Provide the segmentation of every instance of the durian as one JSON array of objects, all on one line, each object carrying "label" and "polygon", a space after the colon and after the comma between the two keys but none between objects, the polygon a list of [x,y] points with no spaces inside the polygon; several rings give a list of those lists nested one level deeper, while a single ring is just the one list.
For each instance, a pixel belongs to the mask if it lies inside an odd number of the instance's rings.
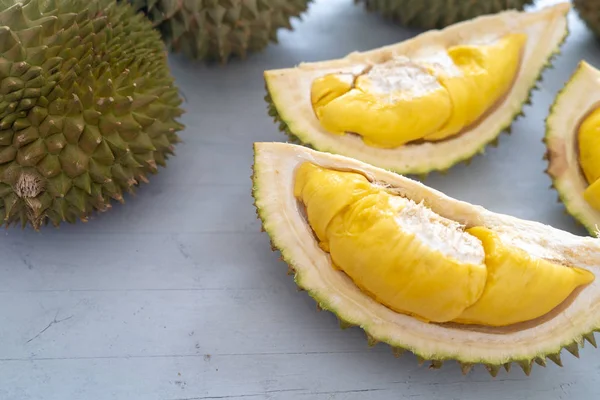
[{"label": "durian", "polygon": [[364,52],[353,52],[343,58],[319,62],[303,63],[293,68],[268,70],[264,73],[270,114],[292,141],[319,150],[348,156],[403,174],[425,174],[434,170],[445,170],[484,151],[487,144],[496,142],[501,132],[509,129],[513,120],[519,116],[543,70],[557,52],[568,33],[566,16],[570,8],[569,3],[562,3],[533,12],[509,11],[456,24],[439,31],[429,31],[406,41]]},{"label": "durian", "polygon": [[381,13],[384,17],[394,20],[407,27],[426,29],[439,29],[460,22],[478,17],[512,9],[522,11],[528,5],[533,4],[535,0],[478,0],[460,1],[438,0],[354,0],[355,4],[363,3],[367,11]]},{"label": "durian", "polygon": [[573,0],[573,6],[584,23],[596,36],[596,37],[600,37],[600,0]]},{"label": "durian", "polygon": [[547,149],[545,156],[548,162],[547,173],[553,181],[553,186],[558,192],[561,200],[570,214],[587,229],[591,235],[598,235],[600,227],[600,70],[582,60],[555,98],[546,120],[546,133],[544,139]]},{"label": "durian", "polygon": [[148,175],[157,172],[158,166],[163,166],[179,140],[176,132],[184,127],[175,119],[184,112],[179,106],[182,102],[168,67],[164,47],[159,35],[142,15],[136,15],[130,6],[109,0],[74,1],[64,0],[24,0],[20,1],[0,0],[0,194],[0,221],[8,226],[13,223],[29,224],[36,230],[50,221],[57,227],[62,222],[86,221],[92,212],[108,210],[112,199],[122,202],[124,192],[133,192],[135,184],[147,181]]},{"label": "durian", "polygon": [[294,18],[300,18],[313,0],[209,0],[121,0],[128,1],[138,10],[142,12],[152,21],[155,28],[159,30],[163,39],[171,51],[184,54],[187,58],[226,63],[234,56],[244,60],[249,53],[261,51],[271,43],[277,43],[279,29],[293,30],[291,23]]},{"label": "durian", "polygon": [[544,224],[490,211],[483,207],[452,198],[420,182],[355,159],[287,143],[254,143],[253,185],[252,191],[258,216],[271,240],[272,250],[278,250],[294,277],[296,284],[314,298],[321,309],[334,312],[343,327],[356,326],[364,330],[370,344],[387,343],[397,355],[408,350],[438,369],[445,361],[458,361],[464,374],[477,364],[483,364],[494,377],[502,366],[508,370],[515,362],[529,375],[534,362],[544,366],[546,358],[561,365],[561,350],[565,349],[576,356],[585,339],[595,346],[594,331],[600,330],[600,281],[595,277],[600,271],[600,239],[575,235]]}]

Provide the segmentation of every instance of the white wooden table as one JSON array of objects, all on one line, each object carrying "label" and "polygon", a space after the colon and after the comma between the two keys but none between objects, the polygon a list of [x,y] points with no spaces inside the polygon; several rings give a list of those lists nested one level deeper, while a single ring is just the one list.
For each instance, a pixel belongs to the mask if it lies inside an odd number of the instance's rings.
[{"label": "white wooden table", "polygon": [[[315,304],[305,292],[298,292],[278,254],[271,252],[267,235],[261,232],[249,192],[253,141],[284,141],[266,112],[262,75],[264,69],[291,66],[301,61],[320,60],[399,41],[416,33],[396,26],[352,4],[352,0],[318,0],[291,33],[281,31],[279,44],[242,62],[210,67],[177,57],[171,59],[174,73],[187,98],[183,143],[177,149],[177,156],[132,198],[84,224],[45,229],[40,233],[17,229],[3,230],[0,245],[0,400],[87,400],[314,399],[319,400],[442,399],[593,399],[600,395],[600,352],[587,345],[578,360],[565,352],[563,369],[551,364],[546,369],[536,366],[530,378],[516,368],[493,379],[480,367],[464,378],[454,362],[437,371],[418,366],[412,354],[396,360],[384,344],[369,349],[360,329],[340,330],[333,314],[316,312]],[[534,105],[525,107],[526,116],[514,124],[512,136],[502,135],[499,147],[475,159],[470,167],[454,167],[447,176],[433,174],[425,182],[451,195],[498,211],[547,223],[577,233],[585,234],[563,211],[544,171],[542,138],[546,113],[551,101],[582,57],[600,66],[600,46],[574,13],[570,17],[571,34],[552,70],[546,71],[541,89],[533,97]]]}]

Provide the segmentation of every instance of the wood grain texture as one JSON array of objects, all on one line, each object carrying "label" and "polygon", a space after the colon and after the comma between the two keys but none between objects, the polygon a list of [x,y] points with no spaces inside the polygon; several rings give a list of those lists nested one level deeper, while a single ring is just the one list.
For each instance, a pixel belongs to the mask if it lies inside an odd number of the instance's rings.
[{"label": "wood grain texture", "polygon": [[[189,400],[212,399],[245,400],[314,400],[482,399],[544,399],[596,398],[600,390],[600,353],[587,345],[578,361],[567,353],[563,357],[564,366],[535,367],[529,379],[517,368],[492,380],[482,368],[463,378],[454,362],[437,371],[418,366],[413,355],[395,359],[386,345],[368,348],[362,332],[356,328],[341,331],[333,314],[316,311],[315,303],[303,292],[298,292],[278,254],[270,251],[268,236],[261,232],[250,197],[253,141],[284,140],[265,111],[262,71],[335,56],[395,42],[416,33],[396,26],[353,5],[351,0],[318,0],[292,33],[281,31],[280,44],[228,66],[207,66],[174,56],[170,64],[187,99],[183,143],[177,147],[177,156],[125,203],[84,223],[36,232],[13,229],[2,232],[0,274],[0,400]],[[432,174],[425,182],[453,196],[521,217],[537,220],[583,235],[557,200],[544,173],[543,122],[551,101],[581,58],[600,66],[600,47],[573,12],[570,18],[571,34],[555,67],[544,74],[544,82],[525,111],[527,116],[514,124],[512,136],[503,136],[497,149],[490,148],[485,157],[476,157],[470,167],[456,166],[446,175]]]}]

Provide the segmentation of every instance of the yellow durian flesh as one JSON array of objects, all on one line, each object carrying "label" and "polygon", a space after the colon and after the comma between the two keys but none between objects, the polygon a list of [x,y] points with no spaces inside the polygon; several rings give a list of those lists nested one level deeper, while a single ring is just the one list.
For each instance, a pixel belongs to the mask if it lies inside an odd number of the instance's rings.
[{"label": "yellow durian flesh", "polygon": [[[390,194],[372,185],[362,175],[326,170],[310,164],[303,164],[298,171],[295,187],[295,194],[305,204],[307,217],[324,249],[328,249],[334,264],[346,272],[363,289],[394,310],[418,316],[423,319],[440,322],[450,320],[475,301],[483,289],[485,282],[484,252],[477,240],[456,232],[458,225],[434,215],[428,215],[439,230],[464,243],[470,253],[464,262],[429,247],[417,233],[411,231],[411,226],[400,227],[396,222],[396,218],[402,218],[409,224],[412,218],[417,225],[420,221],[410,213],[426,211],[408,200]],[[403,283],[410,280],[409,286]]]},{"label": "yellow durian flesh", "polygon": [[573,268],[531,256],[525,250],[503,244],[497,234],[487,228],[477,226],[466,231],[481,240],[486,254],[487,278],[485,288],[481,296],[474,305],[464,311],[455,321],[461,323],[478,324],[492,326],[502,326],[534,319],[549,312],[561,303],[578,287],[594,281],[594,275],[589,271],[577,268]]},{"label": "yellow durian flesh", "polygon": [[[352,85],[347,82],[348,74],[327,74],[314,80],[311,89],[311,101],[317,117],[325,129],[336,134],[354,133],[360,135],[366,144],[376,147],[393,148],[418,140],[435,141],[458,134],[465,128],[474,123],[496,104],[509,89],[519,69],[521,54],[527,38],[523,33],[506,35],[491,43],[481,44],[459,44],[451,47],[436,56],[423,59],[410,59],[406,57],[396,57],[385,62],[373,65],[368,71],[358,75]],[[339,83],[342,79],[346,83],[340,91]],[[328,101],[314,101],[324,98]]]},{"label": "yellow durian flesh", "polygon": [[600,211],[600,179],[598,179],[593,183],[584,191],[583,196],[586,202],[593,208]]},{"label": "yellow durian flesh", "polygon": [[600,210],[600,108],[597,108],[584,118],[579,127],[578,138],[579,162],[584,175],[589,185],[584,192],[584,199],[595,209]]},{"label": "yellow durian flesh", "polygon": [[542,316],[560,304],[578,287],[592,282],[595,276],[589,271],[566,266],[536,257],[517,247],[505,244],[487,227],[473,227],[465,230],[457,223],[436,214],[425,206],[399,196],[383,187],[372,183],[361,174],[328,169],[306,162],[298,167],[294,187],[294,196],[305,206],[308,223],[313,229],[322,249],[329,253],[333,265],[347,274],[358,287],[382,304],[395,311],[413,316],[423,321],[503,326],[526,321]]}]

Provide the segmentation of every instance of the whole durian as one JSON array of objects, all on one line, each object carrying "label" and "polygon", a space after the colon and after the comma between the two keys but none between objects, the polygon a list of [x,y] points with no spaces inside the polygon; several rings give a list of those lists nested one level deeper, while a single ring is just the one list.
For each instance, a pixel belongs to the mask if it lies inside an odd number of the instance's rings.
[{"label": "whole durian", "polygon": [[185,54],[188,58],[225,63],[234,56],[244,59],[248,53],[260,51],[270,43],[277,43],[277,33],[281,27],[292,30],[291,19],[299,16],[307,10],[309,5],[314,0],[128,0],[136,9],[145,13],[159,31],[172,52]]},{"label": "whole durian", "polygon": [[465,21],[483,15],[492,14],[511,9],[522,11],[526,5],[532,4],[535,0],[471,0],[467,1],[457,0],[355,0],[355,4],[364,3],[366,10],[379,12],[385,17],[394,20],[407,27],[426,29],[440,29],[458,22]]},{"label": "whole durian", "polygon": [[0,220],[2,224],[21,223],[24,227],[29,223],[36,231],[50,220],[56,227],[62,222],[85,221],[94,210],[103,211],[110,208],[111,199],[123,202],[123,193],[132,191],[140,181],[147,182],[147,174],[156,173],[158,164],[164,166],[168,155],[173,153],[173,145],[179,141],[176,132],[184,127],[174,119],[183,113],[180,97],[167,65],[164,45],[150,23],[126,4],[119,4],[111,0],[74,1],[70,0],[0,0]]}]

